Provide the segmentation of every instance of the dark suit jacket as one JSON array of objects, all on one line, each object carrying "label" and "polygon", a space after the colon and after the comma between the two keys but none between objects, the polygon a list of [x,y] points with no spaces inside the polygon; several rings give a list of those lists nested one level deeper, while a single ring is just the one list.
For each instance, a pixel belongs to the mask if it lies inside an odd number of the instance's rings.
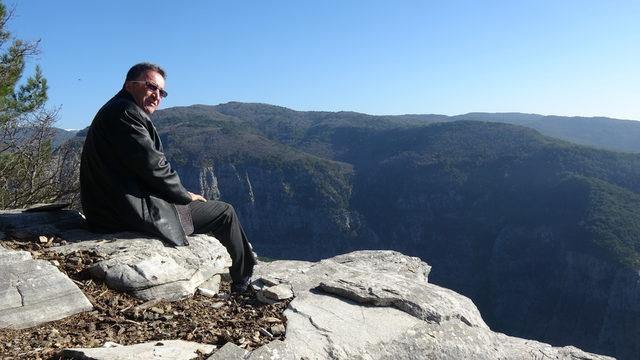
[{"label": "dark suit jacket", "polygon": [[97,113],[88,131],[82,153],[80,174],[82,207],[90,228],[95,231],[108,232],[127,230],[140,231],[159,236],[177,245],[187,245],[186,236],[174,204],[186,205],[192,201],[187,190],[183,187],[177,174],[171,167],[164,155],[160,139],[154,126],[147,115],[135,102],[132,96],[124,88],[104,105]]}]

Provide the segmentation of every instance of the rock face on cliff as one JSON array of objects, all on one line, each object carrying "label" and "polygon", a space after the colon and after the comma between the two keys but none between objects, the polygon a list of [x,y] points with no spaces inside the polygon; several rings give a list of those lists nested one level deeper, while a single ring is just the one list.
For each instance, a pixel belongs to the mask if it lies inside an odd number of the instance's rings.
[{"label": "rock face on cliff", "polygon": [[259,275],[291,284],[296,295],[285,314],[289,320],[285,345],[299,358],[303,356],[312,359],[532,359],[547,357],[557,359],[605,359],[571,347],[555,348],[546,344],[511,337],[490,331],[477,309],[469,299],[449,290],[426,282],[431,267],[418,259],[390,251],[357,251],[315,263],[288,261],[278,261],[260,264]]},{"label": "rock face on cliff", "polygon": [[[176,166],[182,181],[187,188],[198,189],[211,199],[230,201],[241,216],[243,227],[254,234],[259,231],[259,235],[251,237],[263,249],[269,249],[265,256],[306,253],[319,257],[323,257],[355,249],[355,245],[359,239],[357,214],[352,214],[348,208],[348,198],[351,190],[347,187],[347,179],[351,176],[348,169],[329,161],[316,159],[288,159],[275,168],[267,168],[257,159],[250,158],[241,162],[226,164],[211,163],[203,167],[180,165]],[[305,239],[298,242],[283,239]],[[347,239],[336,243],[335,239]]]}]

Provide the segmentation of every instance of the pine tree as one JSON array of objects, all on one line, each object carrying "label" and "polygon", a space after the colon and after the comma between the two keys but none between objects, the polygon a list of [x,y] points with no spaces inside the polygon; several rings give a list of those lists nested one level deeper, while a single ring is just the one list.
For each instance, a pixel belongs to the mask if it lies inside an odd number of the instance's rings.
[{"label": "pine tree", "polygon": [[61,179],[62,163],[71,155],[67,149],[61,149],[54,153],[53,146],[53,125],[56,120],[56,112],[45,108],[47,100],[47,82],[40,67],[36,66],[34,73],[25,79],[24,73],[27,60],[38,53],[38,41],[29,42],[14,38],[6,28],[13,13],[0,1],[0,208],[16,208],[36,203],[57,201],[69,191],[68,187],[74,183]]}]

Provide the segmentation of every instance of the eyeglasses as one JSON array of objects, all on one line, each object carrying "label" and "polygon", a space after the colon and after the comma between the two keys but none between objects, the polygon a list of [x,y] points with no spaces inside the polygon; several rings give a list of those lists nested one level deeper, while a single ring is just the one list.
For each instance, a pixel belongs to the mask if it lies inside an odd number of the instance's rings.
[{"label": "eyeglasses", "polygon": [[144,83],[147,89],[153,92],[159,91],[161,98],[165,98],[169,95],[168,94],[164,89],[162,89],[157,85],[149,81],[131,81],[129,82]]}]

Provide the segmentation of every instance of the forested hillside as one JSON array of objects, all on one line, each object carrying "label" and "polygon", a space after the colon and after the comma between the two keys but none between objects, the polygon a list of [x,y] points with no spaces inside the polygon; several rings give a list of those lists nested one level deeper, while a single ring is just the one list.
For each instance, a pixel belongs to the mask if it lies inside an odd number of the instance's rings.
[{"label": "forested hillside", "polygon": [[163,110],[154,117],[171,161],[189,188],[232,203],[236,207],[259,254],[276,258],[317,259],[354,249],[376,248],[397,250],[419,257],[433,265],[432,280],[471,297],[494,329],[557,344],[575,344],[591,351],[625,357],[640,355],[625,329],[640,331],[640,320],[625,314],[640,310],[635,303],[611,301],[640,295],[635,280],[640,259],[638,251],[640,238],[640,156],[601,150],[548,137],[531,128],[485,121],[459,121],[439,115],[375,116],[349,112],[297,112],[281,107],[259,104],[228,103],[216,106],[201,105]]}]

